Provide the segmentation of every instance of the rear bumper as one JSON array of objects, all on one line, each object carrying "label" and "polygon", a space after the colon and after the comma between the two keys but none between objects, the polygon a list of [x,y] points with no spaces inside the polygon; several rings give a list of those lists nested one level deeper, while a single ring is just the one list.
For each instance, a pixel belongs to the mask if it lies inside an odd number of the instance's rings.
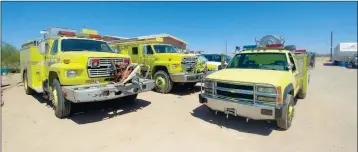
[{"label": "rear bumper", "polygon": [[203,94],[199,94],[199,102],[206,105],[207,106],[211,109],[215,111],[218,111],[230,114],[236,116],[240,116],[248,118],[255,120],[274,120],[281,117],[281,110],[271,106],[260,105],[256,104],[250,104],[244,103],[234,102],[227,100],[217,98],[213,96],[202,93]]},{"label": "rear bumper", "polygon": [[140,79],[140,83],[131,83],[124,85],[106,84],[108,85],[94,84],[87,85],[69,86],[64,86],[63,88],[63,92],[65,95],[66,99],[75,103],[86,102],[91,102],[102,101],[119,98],[144,92],[149,91],[153,89],[155,85],[154,80],[144,79]]},{"label": "rear bumper", "polygon": [[179,74],[170,74],[170,77],[173,82],[200,82],[202,80],[203,74],[186,74],[183,73]]}]

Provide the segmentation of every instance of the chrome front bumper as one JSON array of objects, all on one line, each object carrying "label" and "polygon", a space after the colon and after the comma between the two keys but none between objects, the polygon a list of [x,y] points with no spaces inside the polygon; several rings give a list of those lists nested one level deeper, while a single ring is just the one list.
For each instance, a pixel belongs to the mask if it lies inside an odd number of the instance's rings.
[{"label": "chrome front bumper", "polygon": [[109,84],[105,85],[97,84],[82,85],[74,86],[64,86],[62,90],[66,99],[75,103],[86,102],[91,102],[102,101],[119,98],[144,92],[152,90],[155,86],[154,80],[144,79],[140,79],[139,83],[131,83],[124,85]]},{"label": "chrome front bumper", "polygon": [[235,102],[228,100],[217,98],[214,96],[208,95],[204,93],[200,94],[199,95],[199,102],[206,105],[207,106],[211,109],[215,111],[218,111],[226,113],[232,115],[236,116],[240,116],[248,118],[255,120],[274,120],[279,117],[281,117],[281,112],[280,110],[275,108],[275,107],[256,104],[243,103],[239,102]]},{"label": "chrome front bumper", "polygon": [[200,82],[202,80],[203,76],[203,74],[186,74],[182,73],[180,74],[170,74],[170,77],[173,82]]}]

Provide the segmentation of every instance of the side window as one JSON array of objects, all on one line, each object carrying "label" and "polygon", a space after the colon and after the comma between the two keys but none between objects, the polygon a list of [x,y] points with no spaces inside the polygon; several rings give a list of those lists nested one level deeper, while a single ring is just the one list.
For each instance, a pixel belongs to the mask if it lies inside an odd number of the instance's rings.
[{"label": "side window", "polygon": [[138,55],[138,47],[132,47],[132,55]]},{"label": "side window", "polygon": [[154,54],[153,51],[152,47],[150,46],[152,45],[148,45],[146,46],[147,52],[147,54]]},{"label": "side window", "polygon": [[291,53],[288,53],[290,62],[293,64],[292,71],[296,71],[296,65],[292,56]]},{"label": "side window", "polygon": [[58,40],[55,40],[52,46],[51,53],[53,55],[57,54],[58,50]]}]

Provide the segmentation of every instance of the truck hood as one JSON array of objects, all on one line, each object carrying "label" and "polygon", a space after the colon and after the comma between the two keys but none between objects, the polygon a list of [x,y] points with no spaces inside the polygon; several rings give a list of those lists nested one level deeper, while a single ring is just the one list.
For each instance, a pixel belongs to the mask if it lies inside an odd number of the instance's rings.
[{"label": "truck hood", "polygon": [[218,80],[239,82],[256,83],[262,83],[276,85],[284,83],[287,83],[283,81],[287,81],[291,76],[291,73],[287,71],[280,71],[268,70],[248,69],[225,69],[218,71],[207,76],[207,79]]},{"label": "truck hood", "polygon": [[76,51],[72,52],[65,52],[61,54],[61,60],[66,59],[70,59],[71,61],[71,63],[83,63],[81,62],[87,63],[87,59],[90,58],[129,58],[129,56],[115,53],[100,52],[84,51]]}]

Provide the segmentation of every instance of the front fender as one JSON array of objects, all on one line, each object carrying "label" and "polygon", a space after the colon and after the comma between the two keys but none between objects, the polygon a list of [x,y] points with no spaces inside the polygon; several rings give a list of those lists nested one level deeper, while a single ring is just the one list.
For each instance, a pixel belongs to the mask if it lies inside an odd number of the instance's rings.
[{"label": "front fender", "polygon": [[[181,64],[180,62],[174,62],[160,61],[156,61],[153,66],[152,68],[160,66],[163,66],[167,68],[168,72],[168,73],[172,74],[173,73],[180,73],[182,71]],[[172,67],[173,64],[175,64],[179,66],[174,69]]]},{"label": "front fender", "polygon": [[77,63],[63,64],[65,63],[58,63],[51,65],[48,70],[50,71],[48,72],[53,72],[57,73],[58,78],[62,84],[66,84],[67,79],[66,76],[66,70],[74,70],[78,71],[79,75],[86,71],[83,71],[86,69],[85,65]]},{"label": "front fender", "polygon": [[[284,88],[283,94],[283,98],[282,98],[284,102],[287,96],[287,94],[289,94],[292,89],[293,91],[293,85],[294,84],[290,83]],[[287,104],[286,102],[285,104]]]}]

